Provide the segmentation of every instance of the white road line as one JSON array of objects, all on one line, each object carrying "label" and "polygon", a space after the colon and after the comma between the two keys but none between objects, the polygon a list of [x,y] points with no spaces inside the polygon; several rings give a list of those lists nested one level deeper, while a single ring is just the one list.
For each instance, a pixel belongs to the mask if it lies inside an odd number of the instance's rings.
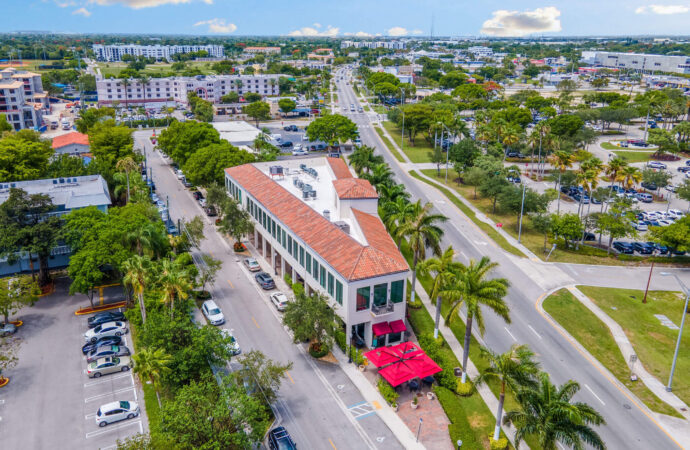
[{"label": "white road line", "polygon": [[101,379],[97,381],[95,381],[84,383],[84,387],[88,387],[96,385],[105,383],[109,381],[127,377],[127,376],[131,376],[131,373],[123,373],[121,374],[115,375],[108,377],[105,379]]},{"label": "white road line", "polygon": [[594,392],[587,384],[584,384],[584,385],[592,394],[604,407],[605,405],[605,404],[603,400],[595,393]]},{"label": "white road line", "polygon": [[106,393],[97,395],[95,396],[85,398],[85,403],[88,403],[95,400],[112,395],[117,394],[123,393],[132,390],[134,390],[134,387],[129,387],[120,389],[110,392]]},{"label": "white road line", "polygon": [[505,330],[510,336],[513,340],[513,341],[517,342],[517,340],[514,336],[508,329],[507,327],[504,327]]},{"label": "white road line", "polygon": [[85,415],[85,418],[86,420],[94,418],[96,415],[96,413],[93,413]]},{"label": "white road line", "polygon": [[141,420],[134,421],[128,421],[124,423],[118,425],[114,425],[108,426],[103,429],[96,431],[90,432],[85,435],[87,439],[93,437],[101,435],[112,431],[116,431],[121,429],[127,427],[137,424],[141,424]]},{"label": "white road line", "polygon": [[532,326],[528,325],[529,329],[540,339],[542,339],[542,337]]}]

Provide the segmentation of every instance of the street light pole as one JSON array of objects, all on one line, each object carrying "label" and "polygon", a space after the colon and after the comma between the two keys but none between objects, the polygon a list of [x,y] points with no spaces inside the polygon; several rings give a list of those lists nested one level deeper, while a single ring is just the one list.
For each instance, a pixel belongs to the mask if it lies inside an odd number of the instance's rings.
[{"label": "street light pole", "polygon": [[682,314],[682,315],[678,337],[674,353],[671,370],[667,387],[666,386],[666,391],[671,392],[672,390],[672,385],[673,377],[679,351],[685,319],[687,314],[688,302],[690,299],[690,292],[685,286],[676,274],[672,274],[667,272],[662,272],[661,275],[663,276],[667,276],[671,275],[677,280],[682,289],[685,296],[684,308]]},{"label": "street light pole", "polygon": [[520,243],[521,239],[521,234],[523,218],[524,205],[525,197],[526,184],[523,182],[522,200],[520,213],[519,224],[519,230],[517,242]]}]

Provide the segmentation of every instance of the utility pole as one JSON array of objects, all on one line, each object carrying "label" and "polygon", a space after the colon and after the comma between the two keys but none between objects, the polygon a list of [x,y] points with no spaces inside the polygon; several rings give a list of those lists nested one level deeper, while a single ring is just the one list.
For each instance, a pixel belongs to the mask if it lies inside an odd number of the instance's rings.
[{"label": "utility pole", "polygon": [[517,242],[520,243],[521,239],[521,235],[523,218],[524,205],[525,197],[526,184],[523,182],[522,200],[520,213],[519,224],[519,230]]}]

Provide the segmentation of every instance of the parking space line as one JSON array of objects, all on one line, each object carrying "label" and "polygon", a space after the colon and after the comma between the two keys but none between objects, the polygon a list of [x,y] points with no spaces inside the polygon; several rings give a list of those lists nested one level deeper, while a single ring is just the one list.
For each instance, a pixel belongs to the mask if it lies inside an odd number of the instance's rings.
[{"label": "parking space line", "polygon": [[120,389],[110,392],[93,396],[91,397],[85,398],[85,403],[88,403],[99,398],[110,396],[110,395],[123,393],[135,389],[133,385],[132,387],[129,387]]},{"label": "parking space line", "polygon": [[106,379],[101,379],[101,380],[84,383],[84,387],[88,387],[96,385],[105,383],[109,381],[127,377],[132,375],[129,373],[123,373],[117,375],[111,376]]},{"label": "parking space line", "polygon": [[87,439],[93,437],[101,435],[112,431],[116,431],[129,426],[137,424],[141,425],[141,420],[137,420],[135,421],[131,421],[110,427],[106,427],[105,429],[90,432],[85,435]]}]

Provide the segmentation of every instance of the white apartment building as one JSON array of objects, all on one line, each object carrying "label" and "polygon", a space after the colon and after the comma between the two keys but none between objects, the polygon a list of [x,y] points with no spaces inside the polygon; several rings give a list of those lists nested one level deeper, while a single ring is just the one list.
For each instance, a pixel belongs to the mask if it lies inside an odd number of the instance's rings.
[{"label": "white apartment building", "polygon": [[594,51],[582,51],[581,62],[593,65],[607,68],[628,69],[632,69],[648,73],[659,71],[660,72],[690,74],[690,56],[655,55],[635,53],[609,52]]},{"label": "white apartment building", "polygon": [[290,275],[293,281],[303,283],[308,294],[318,291],[326,295],[329,303],[346,325],[346,333],[350,338],[355,333],[369,347],[373,348],[401,342],[404,338],[406,305],[405,300],[406,281],[410,269],[377,214],[378,196],[369,181],[353,177],[344,161],[338,158],[325,157],[306,160],[292,160],[247,164],[226,169],[226,189],[250,214],[255,224],[255,231],[250,240],[271,266],[276,276]]},{"label": "white apartment building", "polygon": [[150,45],[122,44],[110,45],[94,44],[92,48],[97,60],[102,61],[121,61],[122,55],[143,56],[160,60],[170,60],[173,54],[197,52],[203,50],[207,51],[210,57],[222,58],[224,55],[224,47],[221,45]]},{"label": "white apartment building", "polygon": [[43,91],[41,75],[12,68],[6,68],[0,72],[0,111],[11,125],[17,130],[28,128],[39,128],[42,124],[42,114],[44,109],[49,108],[48,96]]},{"label": "white apartment building", "polygon": [[194,92],[201,98],[216,104],[221,103],[221,97],[231,92],[242,94],[251,92],[260,94],[264,96],[275,96],[279,94],[278,79],[286,75],[272,74],[264,75],[220,75],[185,77],[151,78],[145,85],[136,79],[131,79],[126,82],[121,79],[101,79],[97,80],[98,105],[111,105],[114,101],[121,105],[134,105],[141,106],[146,105],[150,107],[165,105],[187,104],[187,92]]},{"label": "white apartment building", "polygon": [[266,55],[275,54],[279,55],[281,52],[281,47],[247,47],[244,49],[244,53],[249,54],[262,54]]},{"label": "white apartment building", "polygon": [[345,40],[341,42],[341,48],[373,48],[371,49],[380,48],[385,48],[390,49],[401,50],[406,49],[406,41],[399,41],[395,40],[391,41],[359,41]]},{"label": "white apartment building", "polygon": [[470,54],[476,58],[490,58],[494,55],[491,47],[485,46],[472,46],[465,51]]}]

